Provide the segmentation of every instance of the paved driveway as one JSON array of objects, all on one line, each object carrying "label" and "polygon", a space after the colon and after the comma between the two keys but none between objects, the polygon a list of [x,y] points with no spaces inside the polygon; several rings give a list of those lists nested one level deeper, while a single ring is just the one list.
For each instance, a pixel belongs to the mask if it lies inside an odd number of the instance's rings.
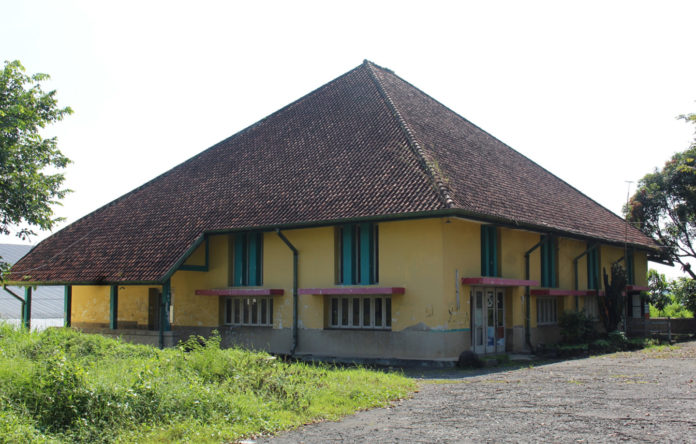
[{"label": "paved driveway", "polygon": [[398,402],[389,407],[358,413],[339,422],[327,422],[309,425],[273,438],[257,440],[270,443],[324,443],[339,442],[398,443],[503,442],[696,442],[696,341],[679,345],[676,349],[629,352],[476,375],[469,372],[430,372],[422,376],[420,391],[411,399]]}]

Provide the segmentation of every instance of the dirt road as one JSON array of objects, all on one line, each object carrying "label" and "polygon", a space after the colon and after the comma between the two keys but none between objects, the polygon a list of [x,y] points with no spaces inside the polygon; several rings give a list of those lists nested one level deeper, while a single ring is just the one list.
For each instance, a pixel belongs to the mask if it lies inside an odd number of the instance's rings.
[{"label": "dirt road", "polygon": [[389,407],[358,413],[339,422],[327,422],[309,425],[273,438],[259,439],[258,443],[330,443],[334,442],[405,443],[495,442],[696,442],[696,341],[670,349],[629,352],[476,375],[462,371],[431,372],[421,375],[420,391],[411,399],[398,402]]}]

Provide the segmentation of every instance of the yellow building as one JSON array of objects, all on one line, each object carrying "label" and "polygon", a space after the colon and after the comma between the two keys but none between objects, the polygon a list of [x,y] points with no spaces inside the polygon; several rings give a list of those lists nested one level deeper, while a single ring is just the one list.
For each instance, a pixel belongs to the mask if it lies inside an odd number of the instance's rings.
[{"label": "yellow building", "polygon": [[[257,123],[63,229],[40,244],[12,268],[11,280],[17,285],[66,285],[66,322],[77,328],[167,346],[191,335],[219,331],[226,345],[240,344],[281,354],[344,358],[452,360],[468,349],[480,354],[528,350],[558,341],[557,319],[564,310],[583,310],[597,317],[602,271],[619,262],[628,270],[630,295],[645,289],[648,257],[659,249],[653,241],[575,189],[390,72],[368,61]],[[643,316],[641,297],[630,299],[627,316]]]}]

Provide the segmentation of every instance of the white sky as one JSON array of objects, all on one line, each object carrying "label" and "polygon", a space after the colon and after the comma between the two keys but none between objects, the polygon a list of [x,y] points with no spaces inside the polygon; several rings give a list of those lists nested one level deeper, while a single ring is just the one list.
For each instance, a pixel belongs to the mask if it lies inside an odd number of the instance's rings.
[{"label": "white sky", "polygon": [[[57,89],[60,105],[70,105],[76,113],[46,131],[46,136],[58,135],[60,149],[75,162],[65,171],[71,193],[55,211],[70,223],[360,64],[364,58],[386,67],[618,214],[627,196],[627,180],[636,182],[675,153],[687,148],[694,128],[674,118],[681,113],[696,112],[696,61],[693,39],[696,1],[461,2],[420,1],[280,2],[30,1],[0,0],[0,61],[20,59],[30,73],[44,72],[53,76],[46,89]],[[16,237],[4,237],[1,242],[20,242]],[[43,233],[31,240],[35,243],[49,235]]]}]

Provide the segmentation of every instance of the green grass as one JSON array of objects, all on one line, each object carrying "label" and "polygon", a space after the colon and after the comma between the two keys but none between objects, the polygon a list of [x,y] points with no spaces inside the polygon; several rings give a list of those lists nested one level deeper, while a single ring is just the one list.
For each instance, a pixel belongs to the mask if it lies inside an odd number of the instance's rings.
[{"label": "green grass", "polygon": [[283,362],[267,354],[235,349],[221,349],[217,336],[205,341],[192,340],[180,347],[162,350],[146,346],[134,345],[95,335],[88,335],[67,329],[50,329],[40,333],[22,331],[0,323],[0,443],[21,442],[180,442],[219,443],[290,428],[322,419],[336,419],[359,410],[384,405],[390,401],[408,396],[416,387],[413,381],[399,374],[370,371],[362,368],[337,368],[326,365]]}]

